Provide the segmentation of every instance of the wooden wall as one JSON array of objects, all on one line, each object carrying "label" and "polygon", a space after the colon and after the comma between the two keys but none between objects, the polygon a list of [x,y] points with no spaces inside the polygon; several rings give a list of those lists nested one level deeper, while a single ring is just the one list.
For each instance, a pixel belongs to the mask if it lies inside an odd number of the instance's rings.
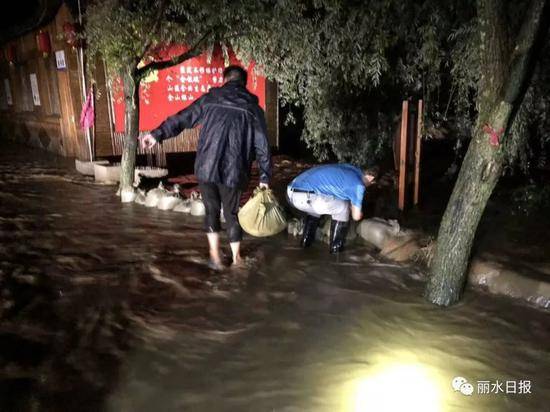
[{"label": "wooden wall", "polygon": [[[70,47],[66,42],[63,35],[63,24],[75,21],[64,3],[52,22],[12,41],[16,46],[16,62],[10,65],[2,55],[0,62],[0,139],[11,139],[21,143],[35,146],[65,156],[89,160],[89,151],[85,133],[80,129],[79,120],[84,100],[78,52]],[[97,158],[120,155],[122,151],[122,134],[115,133],[111,114],[111,100],[106,83],[104,64],[99,60],[95,65],[96,69],[93,75],[95,82],[95,124],[91,131],[93,137],[94,153]],[[177,137],[166,142],[148,155],[157,159],[157,164],[165,164],[165,153],[196,151],[198,132],[194,130],[187,130]],[[278,100],[276,83],[266,82],[266,118],[270,143],[274,147],[278,147]],[[43,57],[37,46],[36,36],[40,30],[48,31],[52,45],[52,51],[49,56]],[[36,74],[41,105],[35,105],[32,99],[30,74]],[[56,69],[55,54],[59,49],[65,52],[66,69]],[[7,78],[13,101],[8,105],[4,83]]]},{"label": "wooden wall", "polygon": [[[67,7],[63,3],[53,21],[11,42],[16,45],[16,60],[14,64],[9,64],[3,55],[0,64],[0,123],[2,132],[0,138],[5,138],[44,149],[61,155],[83,159],[89,159],[89,152],[84,131],[79,128],[79,119],[83,101],[82,85],[77,52],[66,43],[63,34],[63,23],[74,21]],[[108,119],[104,122],[104,112],[107,107],[107,97],[105,92],[96,103],[96,117],[100,120],[97,125],[100,138],[96,143],[101,154],[111,155],[110,134]],[[36,36],[40,29],[49,33],[53,51],[44,58],[37,48]],[[37,76],[40,105],[35,105],[32,98],[30,76],[33,72]],[[56,69],[55,54],[59,49],[65,52],[66,69]],[[9,82],[13,102],[10,106],[6,100],[5,79]],[[98,89],[105,88],[104,84],[98,83]]]},{"label": "wooden wall", "polygon": [[269,141],[271,146],[278,149],[279,147],[279,113],[278,94],[278,90],[276,82],[266,81],[266,108],[265,112],[267,132]]},{"label": "wooden wall", "polygon": [[[154,160],[155,165],[166,166],[166,154],[171,153],[196,152],[199,135],[199,129],[187,129],[175,137],[164,141],[161,145],[157,145],[151,150],[144,150],[138,147],[138,154],[147,155]],[[270,145],[274,148],[279,149],[279,129],[278,125],[279,121],[278,94],[277,86],[276,82],[266,81],[266,109],[265,113],[268,138]],[[124,133],[114,132],[112,139],[112,153],[116,155],[121,155],[123,147]]]}]

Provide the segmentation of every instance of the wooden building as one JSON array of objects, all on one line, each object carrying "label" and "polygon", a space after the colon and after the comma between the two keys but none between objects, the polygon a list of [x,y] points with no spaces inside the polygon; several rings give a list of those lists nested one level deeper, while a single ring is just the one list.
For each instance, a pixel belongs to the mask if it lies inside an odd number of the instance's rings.
[{"label": "wooden building", "polygon": [[[85,76],[81,59],[85,59],[85,52],[70,45],[66,26],[75,25],[78,19],[75,8],[59,1],[48,17],[3,44],[0,59],[0,128],[1,138],[7,138],[23,144],[35,146],[64,156],[87,160],[91,157],[86,132],[80,128],[79,119],[90,81]],[[117,156],[121,154],[123,133],[115,125],[115,100],[106,85],[106,71],[102,62],[97,62],[94,76],[95,125],[90,130],[93,159]],[[198,133],[192,129],[156,148],[150,155],[156,159],[155,164],[165,164],[167,153],[195,151]],[[271,146],[278,146],[278,106],[276,85],[266,81],[265,96],[266,117]],[[49,53],[43,53],[44,36],[49,38]]]},{"label": "wooden building", "polygon": [[[68,22],[74,24],[74,19],[66,5],[62,4],[52,20],[3,45],[3,53],[0,68],[0,121],[3,137],[34,146],[65,156],[87,159],[89,158],[85,135],[78,127],[78,121],[82,104],[82,73],[79,68],[78,53],[64,39],[63,25]],[[37,36],[41,32],[49,36],[52,51],[45,55],[40,51]],[[64,57],[65,67],[57,69],[56,52],[59,59]]]}]

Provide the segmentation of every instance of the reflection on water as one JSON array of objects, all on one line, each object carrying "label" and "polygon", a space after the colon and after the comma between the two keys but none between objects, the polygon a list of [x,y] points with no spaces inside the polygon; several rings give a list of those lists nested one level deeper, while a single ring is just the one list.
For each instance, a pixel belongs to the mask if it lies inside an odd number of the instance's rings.
[{"label": "reflection on water", "polygon": [[[98,186],[67,169],[63,161],[3,147],[0,156],[0,318],[0,410],[211,411],[528,411],[541,411],[550,408],[549,314],[507,299],[469,290],[463,303],[445,310],[428,305],[421,298],[422,284],[412,269],[376,261],[357,245],[338,258],[327,254],[324,243],[304,252],[283,235],[272,239],[246,239],[247,268],[215,274],[204,265],[207,252],[199,221],[191,217],[119,203],[112,187]],[[466,396],[454,391],[450,383],[457,375],[465,378],[477,389],[477,381],[531,381],[531,394],[493,394]]]}]

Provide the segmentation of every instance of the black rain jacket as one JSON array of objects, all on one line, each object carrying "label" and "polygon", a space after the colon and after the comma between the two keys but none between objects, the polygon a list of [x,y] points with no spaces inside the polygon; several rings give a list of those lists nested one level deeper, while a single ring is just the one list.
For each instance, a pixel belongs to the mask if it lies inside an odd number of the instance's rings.
[{"label": "black rain jacket", "polygon": [[233,188],[244,188],[249,181],[252,162],[257,158],[260,172],[260,182],[268,183],[271,176],[271,163],[270,148],[267,138],[265,118],[264,113],[258,104],[258,98],[237,82],[231,81],[218,88],[213,88],[187,108],[169,117],[156,129],[150,132],[158,142],[178,135],[185,129],[200,126],[199,138],[195,166],[195,174],[199,183],[217,183]]}]

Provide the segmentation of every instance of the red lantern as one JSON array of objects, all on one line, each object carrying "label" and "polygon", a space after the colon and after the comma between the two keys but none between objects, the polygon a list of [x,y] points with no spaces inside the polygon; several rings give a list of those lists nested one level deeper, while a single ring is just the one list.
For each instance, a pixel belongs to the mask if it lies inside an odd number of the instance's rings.
[{"label": "red lantern", "polygon": [[15,62],[16,58],[16,48],[15,44],[10,44],[6,47],[5,52],[5,57],[7,61],[11,64],[12,64]]},{"label": "red lantern", "polygon": [[51,45],[50,38],[48,32],[47,32],[40,30],[37,36],[37,40],[38,50],[42,53],[43,57],[47,57],[51,52]]},{"label": "red lantern", "polygon": [[74,50],[78,45],[77,29],[76,25],[70,22],[67,22],[63,24],[63,30],[65,38],[65,40],[69,46],[70,45]]}]

